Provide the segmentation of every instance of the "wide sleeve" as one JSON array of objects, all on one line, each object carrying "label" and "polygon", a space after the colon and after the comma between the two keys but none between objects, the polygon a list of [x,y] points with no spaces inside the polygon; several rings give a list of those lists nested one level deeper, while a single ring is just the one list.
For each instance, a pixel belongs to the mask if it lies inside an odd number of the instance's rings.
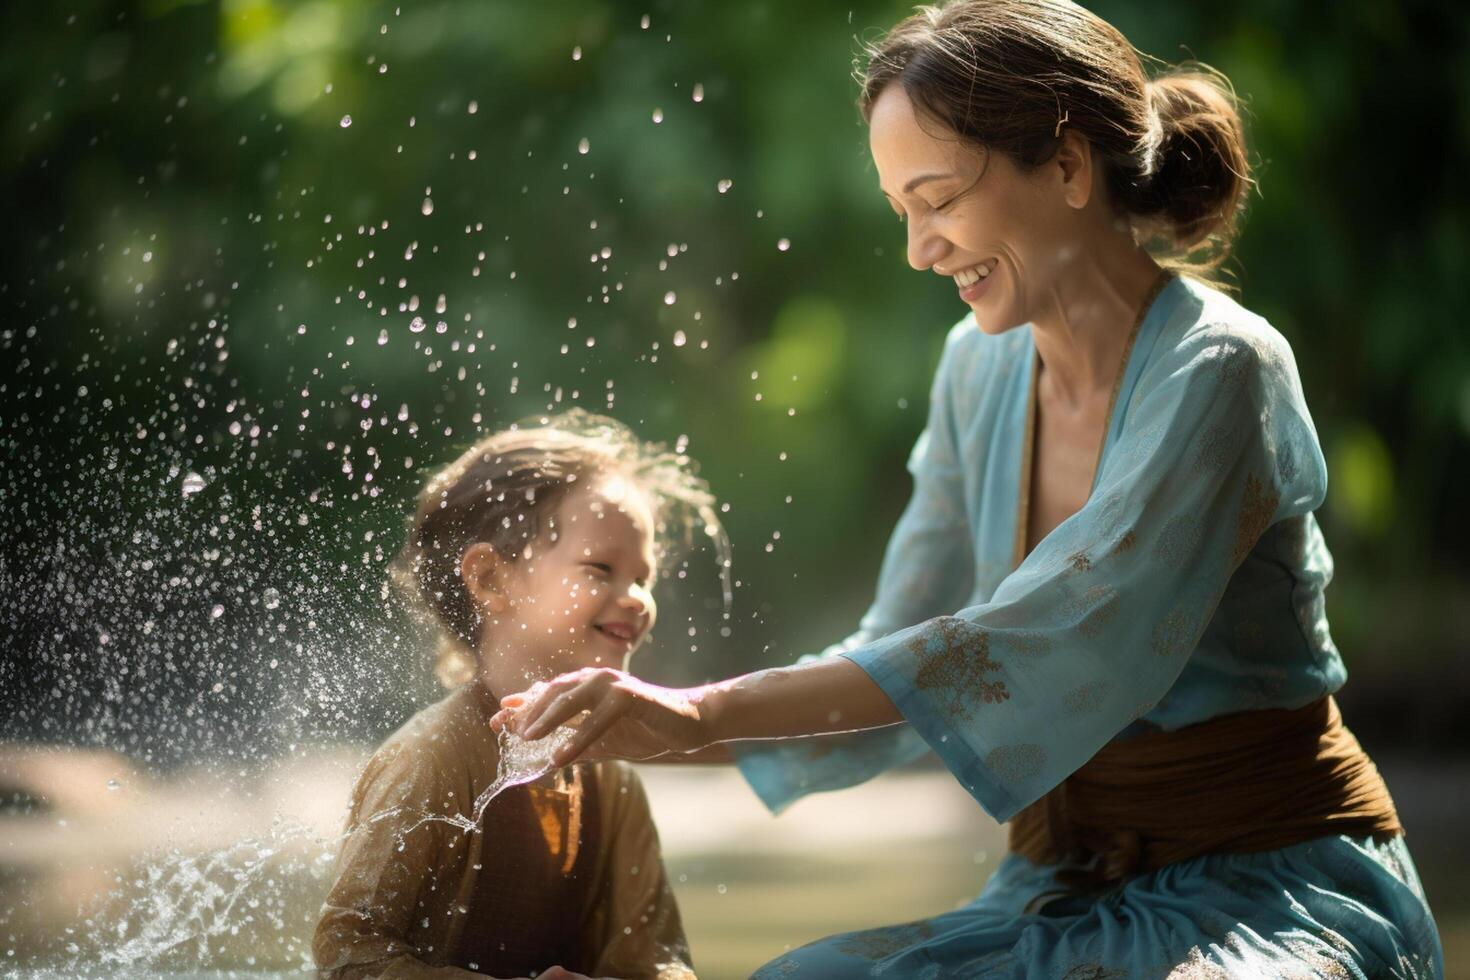
[{"label": "wide sleeve", "polygon": [[[860,621],[859,630],[820,653],[800,658],[799,663],[860,648],[874,640],[960,606],[970,594],[975,576],[972,537],[965,506],[964,481],[956,432],[952,378],[955,371],[955,349],[975,327],[967,319],[952,330],[932,383],[927,423],[906,463],[913,480],[913,493],[886,546],[874,601]],[[752,788],[769,809],[776,813],[808,793],[849,787],[926,754],[928,745],[908,724],[873,731],[771,742],[736,743],[733,747],[738,766]]]},{"label": "wide sleeve", "polygon": [[610,842],[605,854],[584,948],[599,950],[592,975],[630,980],[696,980],[681,919],[665,870],[656,830],[641,781],[627,763],[603,763],[600,776],[602,832]]},{"label": "wide sleeve", "polygon": [[1142,372],[1087,504],[1045,537],[985,603],[936,618],[844,653],[874,679],[950,769],[993,817],[1002,822],[1055,786],[1167,694],[1207,626],[1233,573],[1270,524],[1315,510],[1326,492],[1326,470],[1288,346],[1270,327],[1201,326],[1154,358]]},{"label": "wide sleeve", "polygon": [[330,980],[365,980],[370,977],[391,980],[452,980],[482,976],[456,967],[431,966],[415,956],[415,951],[407,940],[422,895],[456,870],[447,866],[456,852],[444,847],[444,822],[420,820],[430,800],[439,798],[441,777],[436,768],[410,749],[391,744],[379,750],[365,768],[355,788],[346,832],[338,859],[337,878],[324,903],[311,948],[321,977]]}]

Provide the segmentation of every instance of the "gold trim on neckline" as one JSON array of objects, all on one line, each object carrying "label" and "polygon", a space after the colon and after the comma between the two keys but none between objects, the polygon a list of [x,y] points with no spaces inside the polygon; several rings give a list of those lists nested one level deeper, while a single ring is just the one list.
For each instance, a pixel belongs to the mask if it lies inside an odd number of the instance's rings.
[{"label": "gold trim on neckline", "polygon": [[[1019,497],[1011,566],[1013,571],[1029,555],[1028,545],[1030,502],[1034,462],[1035,430],[1038,411],[1040,358],[1033,341],[1033,355],[1027,397],[1028,401],[1023,439]],[[1089,498],[1094,489],[1113,420],[1113,416],[1136,341],[1148,313],[1163,290],[1174,277],[1172,272],[1162,269],[1144,297],[1129,333],[1115,377],[1089,488]]]}]

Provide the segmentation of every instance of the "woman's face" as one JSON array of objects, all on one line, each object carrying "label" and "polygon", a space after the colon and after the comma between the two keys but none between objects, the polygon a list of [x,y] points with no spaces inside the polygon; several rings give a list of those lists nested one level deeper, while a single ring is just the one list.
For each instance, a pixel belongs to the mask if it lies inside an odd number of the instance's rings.
[{"label": "woman's face", "polygon": [[920,122],[902,84],[890,84],[875,101],[870,118],[870,150],[879,174],[880,188],[907,228],[907,259],[916,270],[931,270],[953,280],[960,299],[970,306],[981,329],[994,335],[1029,322],[1059,276],[1079,253],[1082,236],[1081,207],[1086,204],[1091,175],[1066,162],[1064,153],[1031,173],[1023,173],[1007,156],[965,144],[929,117]]}]

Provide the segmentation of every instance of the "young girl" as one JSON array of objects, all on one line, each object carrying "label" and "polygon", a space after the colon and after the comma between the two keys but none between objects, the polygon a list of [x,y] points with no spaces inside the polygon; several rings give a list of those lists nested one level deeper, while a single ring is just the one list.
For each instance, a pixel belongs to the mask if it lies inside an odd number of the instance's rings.
[{"label": "young girl", "polygon": [[650,591],[659,566],[659,533],[682,524],[686,538],[696,516],[718,533],[706,483],[689,473],[688,459],[639,442],[621,423],[575,411],[483,439],[430,481],[423,491],[393,578],[436,620],[444,635],[438,675],[456,690],[403,725],[373,756],[355,787],[337,881],[326,901],[312,947],[322,976],[342,980],[372,977],[566,976],[692,978],[687,946],[641,783],[627,764],[607,762],[573,766],[503,792],[476,814],[476,799],[496,779],[501,750],[487,723],[500,696],[573,669],[623,666],[653,627],[657,609]]}]

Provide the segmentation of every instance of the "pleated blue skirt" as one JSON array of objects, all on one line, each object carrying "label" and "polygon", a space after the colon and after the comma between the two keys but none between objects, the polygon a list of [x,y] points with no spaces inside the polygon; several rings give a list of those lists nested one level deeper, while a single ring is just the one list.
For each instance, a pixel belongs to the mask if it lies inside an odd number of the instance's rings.
[{"label": "pleated blue skirt", "polygon": [[904,924],[828,937],[787,954],[757,970],[754,980],[777,978],[1027,978],[1031,980],[1195,980],[1199,978],[1441,978],[1444,960],[1437,930],[1403,836],[1385,842],[1341,836],[1321,838],[1267,853],[1205,855],[1135,877],[1097,896],[1057,896],[1054,866],[1037,865],[1018,855],[1007,855],[977,899],[950,913]]}]

